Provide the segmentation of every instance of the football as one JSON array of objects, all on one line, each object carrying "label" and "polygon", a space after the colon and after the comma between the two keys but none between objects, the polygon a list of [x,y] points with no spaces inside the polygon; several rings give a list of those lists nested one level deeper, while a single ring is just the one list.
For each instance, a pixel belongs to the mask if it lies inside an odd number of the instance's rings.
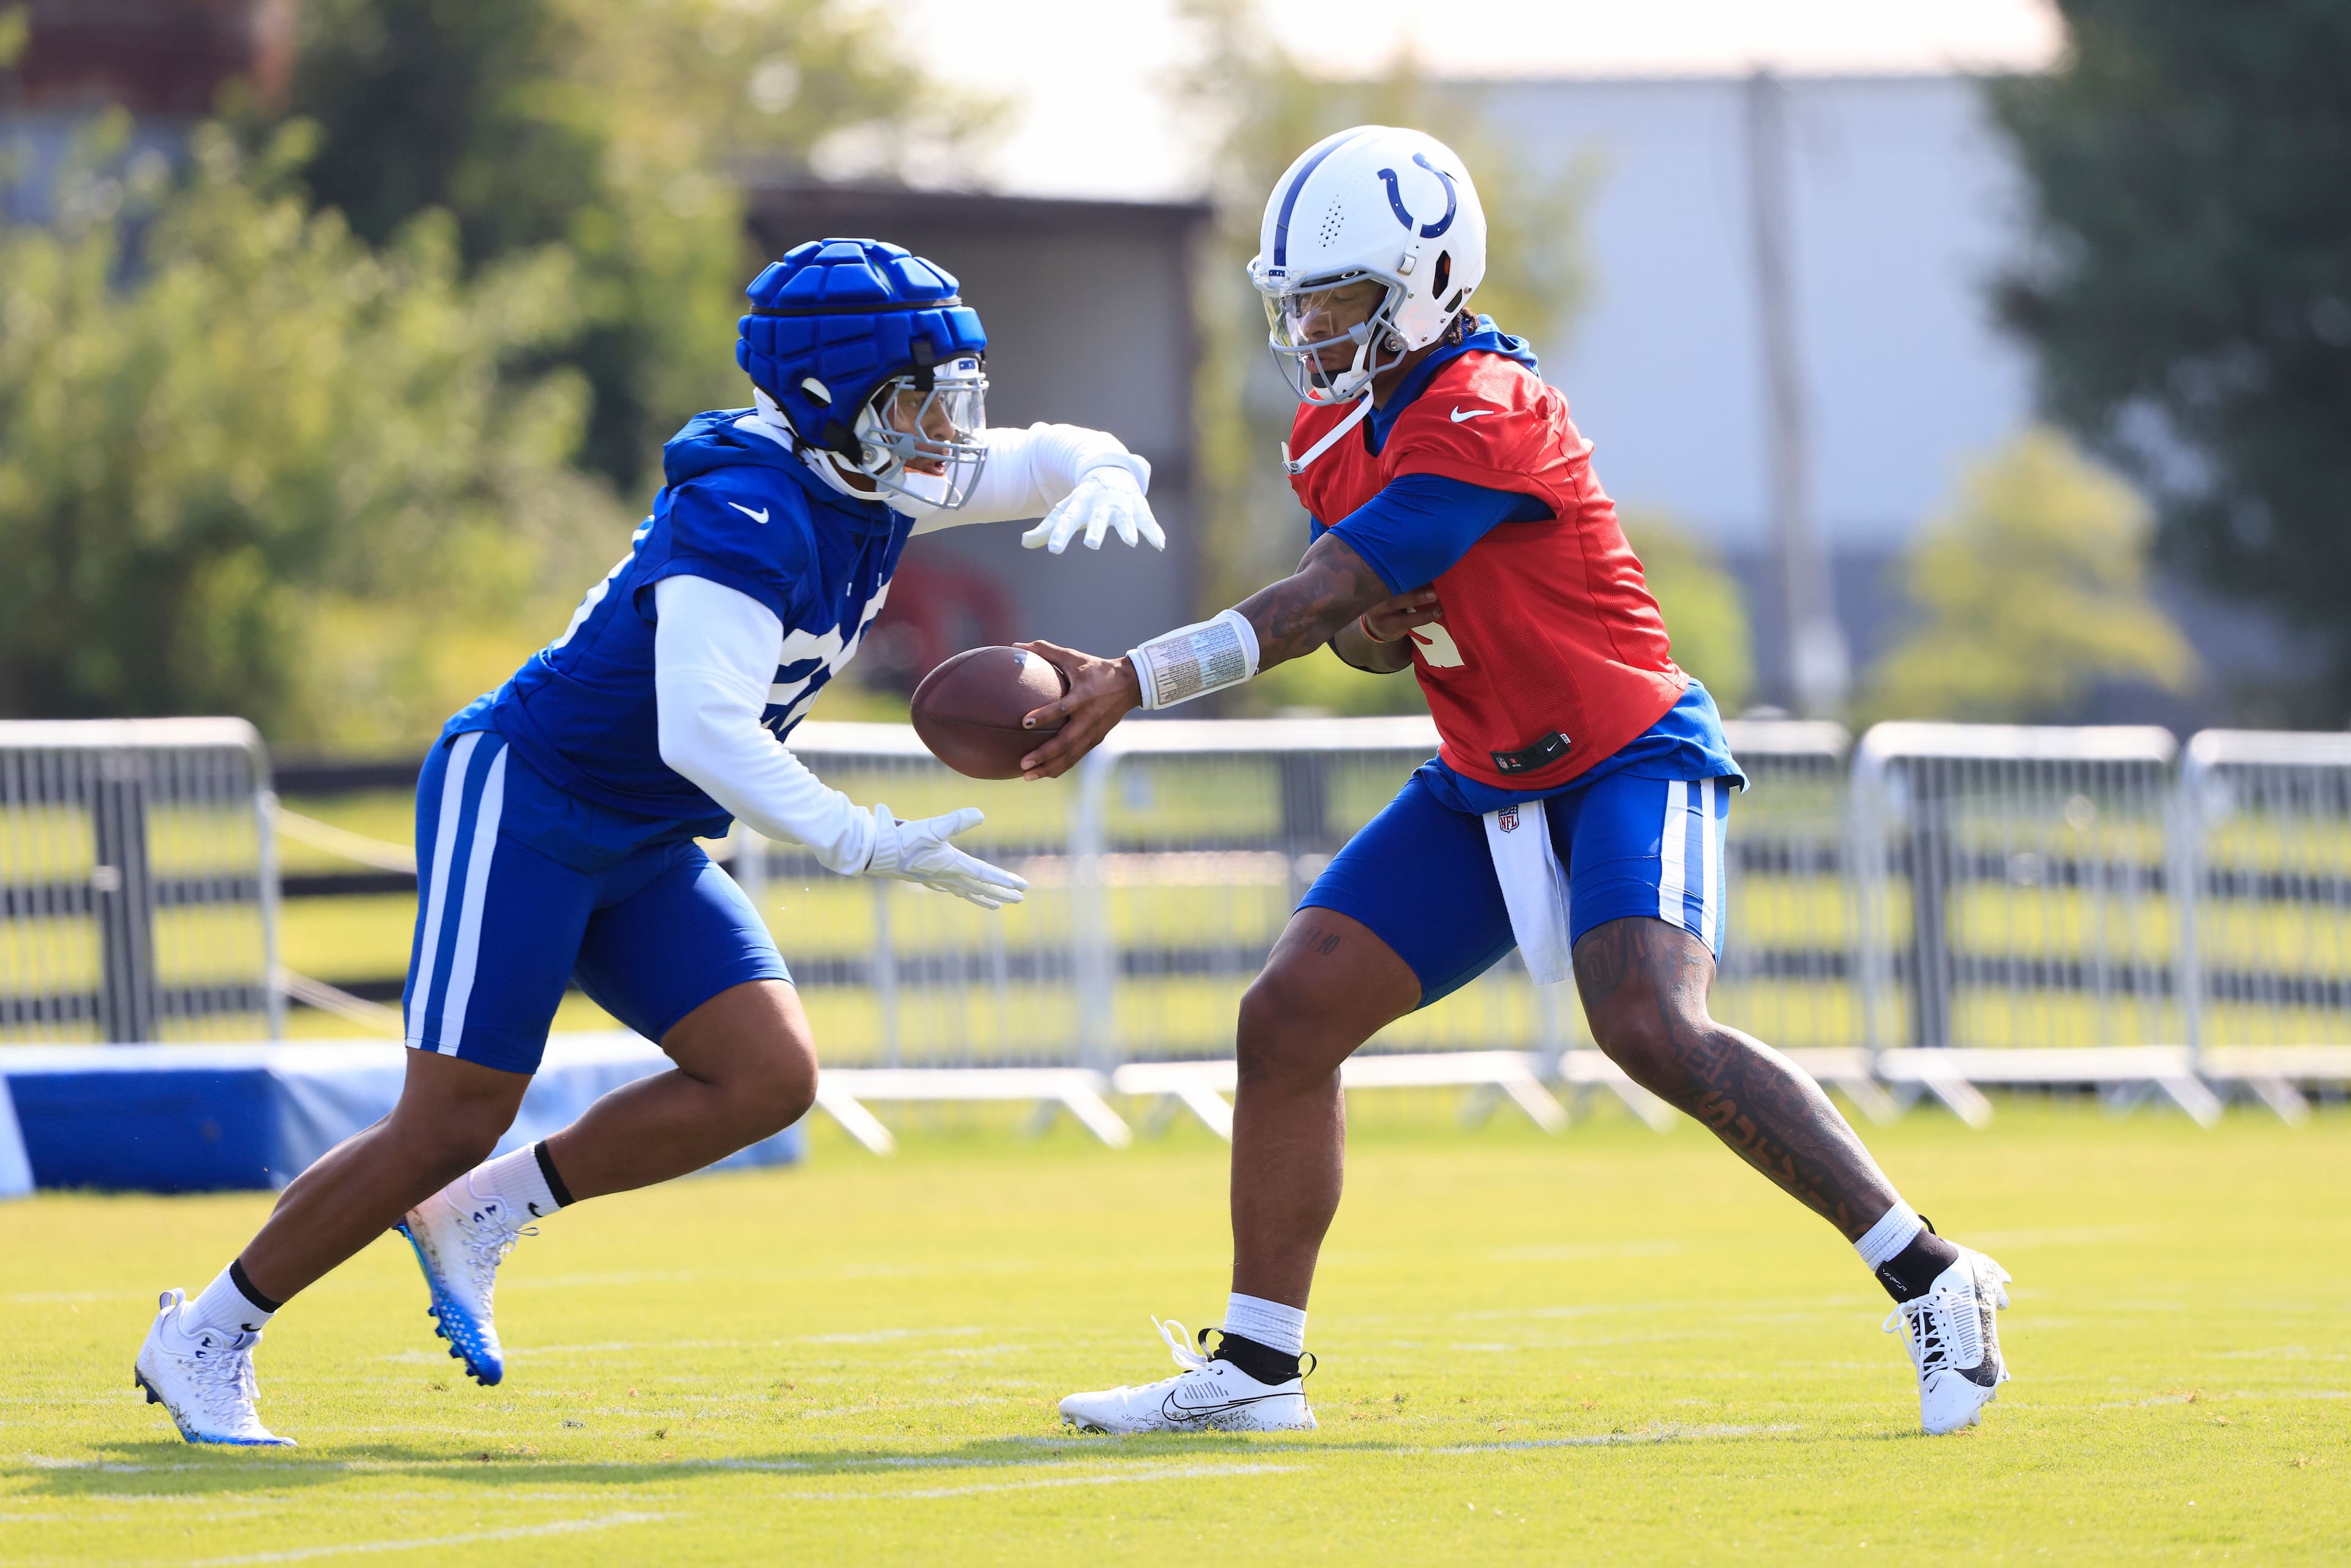
[{"label": "football", "polygon": [[1042,657],[1008,646],[985,646],[957,653],[933,669],[917,686],[912,700],[912,723],[923,743],[946,765],[970,778],[997,779],[1020,777],[1020,759],[1060,726],[1024,729],[1021,721],[1028,713],[1066,694],[1070,683],[1059,667]]}]

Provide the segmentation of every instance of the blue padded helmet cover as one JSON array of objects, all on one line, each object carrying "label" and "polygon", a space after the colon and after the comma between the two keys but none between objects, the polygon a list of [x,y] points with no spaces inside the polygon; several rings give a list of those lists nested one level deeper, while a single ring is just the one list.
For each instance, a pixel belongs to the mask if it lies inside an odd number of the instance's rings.
[{"label": "blue padded helmet cover", "polygon": [[954,276],[897,246],[867,239],[831,238],[802,243],[766,267],[746,290],[752,310],[738,320],[737,364],[779,405],[802,440],[856,458],[855,425],[858,411],[884,380],[965,355],[984,354],[987,339],[977,313],[961,302]]}]

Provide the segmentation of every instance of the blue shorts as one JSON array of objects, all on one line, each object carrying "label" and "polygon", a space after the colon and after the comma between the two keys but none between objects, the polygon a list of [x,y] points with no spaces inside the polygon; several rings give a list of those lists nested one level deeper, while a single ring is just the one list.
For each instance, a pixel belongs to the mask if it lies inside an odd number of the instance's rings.
[{"label": "blue shorts", "polygon": [[513,755],[496,731],[475,730],[444,737],[429,756],[418,783],[419,910],[403,1000],[407,1044],[514,1073],[536,1071],[556,1009],[570,979],[626,1026],[655,1042],[698,1005],[738,983],[790,977],[764,922],[730,877],[710,861],[684,825],[628,818],[569,799]]},{"label": "blue shorts", "polygon": [[[1486,971],[1516,946],[1481,817],[1443,804],[1423,771],[1416,771],[1396,798],[1343,847],[1301,903],[1350,915],[1372,930],[1409,965],[1422,984],[1421,1007],[1431,1004]],[[1671,780],[1614,773],[1542,801],[1553,847],[1568,874],[1571,941],[1603,924],[1629,916],[1662,919],[1699,936],[1719,957],[1722,941],[1723,850],[1729,791],[1728,779]]]}]

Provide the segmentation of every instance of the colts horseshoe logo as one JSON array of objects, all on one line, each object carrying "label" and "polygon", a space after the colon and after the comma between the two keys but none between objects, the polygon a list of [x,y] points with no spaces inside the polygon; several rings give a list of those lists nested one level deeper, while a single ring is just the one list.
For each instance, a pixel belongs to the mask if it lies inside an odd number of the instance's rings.
[{"label": "colts horseshoe logo", "polygon": [[[1446,193],[1446,206],[1443,215],[1435,223],[1417,228],[1419,237],[1438,238],[1449,229],[1458,211],[1458,196],[1454,183],[1448,174],[1430,162],[1424,154],[1415,152],[1413,162],[1437,175],[1443,183]],[[1396,172],[1391,168],[1376,172],[1384,183],[1391,209],[1400,223],[1409,229],[1414,227],[1416,220],[1402,202]]]}]

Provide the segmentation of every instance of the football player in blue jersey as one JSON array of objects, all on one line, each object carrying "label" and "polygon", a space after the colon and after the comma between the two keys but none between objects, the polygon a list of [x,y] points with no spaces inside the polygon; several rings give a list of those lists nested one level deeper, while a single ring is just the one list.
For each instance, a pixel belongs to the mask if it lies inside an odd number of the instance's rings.
[{"label": "football player in blue jersey", "polygon": [[[789,1126],[812,1103],[817,1071],[811,1030],[782,957],[758,912],[697,845],[739,819],[768,836],[802,842],[834,873],[912,881],[993,910],[1023,898],[1022,879],[955,847],[978,810],[905,822],[820,784],[784,744],[821,689],[857,653],[911,536],[958,524],[1043,517],[1021,541],[1059,554],[1074,537],[1165,546],[1145,497],[1150,465],[1107,434],[1062,424],[987,430],[984,328],[949,274],[894,246],[841,238],[800,245],[753,281],[737,349],[756,406],[698,414],[664,448],[665,484],[626,553],[549,645],[449,722],[423,768],[417,796],[419,908],[404,1002],[409,1065],[397,1107],[296,1178],[245,1250],[196,1298],[168,1291],[136,1361],[136,1381],[193,1443],[282,1444],[257,1418],[251,1352],[280,1305],[396,1225],[413,1244],[444,1336],[483,1385],[504,1375],[492,1310],[495,1271],[529,1222],[574,1202],[688,1174]],[[516,1114],[566,985],[575,979],[594,1000],[666,1051],[675,1067],[614,1091],[544,1143],[486,1159]]]}]

